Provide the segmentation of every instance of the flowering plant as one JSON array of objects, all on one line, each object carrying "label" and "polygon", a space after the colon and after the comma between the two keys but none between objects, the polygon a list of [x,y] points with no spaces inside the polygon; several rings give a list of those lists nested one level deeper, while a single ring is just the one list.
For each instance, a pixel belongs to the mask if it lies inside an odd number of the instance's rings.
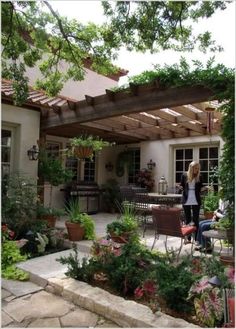
[{"label": "flowering plant", "polygon": [[154,186],[155,182],[155,181],[152,177],[152,172],[145,168],[141,170],[140,170],[136,177],[136,184],[141,187],[147,188],[148,191],[151,191]]},{"label": "flowering plant", "polygon": [[149,279],[142,283],[142,285],[137,287],[134,292],[134,295],[136,299],[140,299],[144,298],[145,299],[149,302],[149,306],[152,310],[155,313],[158,309],[158,304],[156,300],[156,295],[157,289],[156,284],[153,280],[149,280]]},{"label": "flowering plant", "polygon": [[2,232],[1,231],[2,235],[2,240],[3,242],[7,240],[13,240],[13,239],[15,235],[14,231],[10,230],[7,225],[8,224],[2,224],[1,230]]}]

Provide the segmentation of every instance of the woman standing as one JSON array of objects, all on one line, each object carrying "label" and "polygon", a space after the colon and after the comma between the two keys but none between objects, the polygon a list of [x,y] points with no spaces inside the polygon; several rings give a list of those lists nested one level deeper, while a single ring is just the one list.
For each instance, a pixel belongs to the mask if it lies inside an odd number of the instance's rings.
[{"label": "woman standing", "polygon": [[[200,164],[194,161],[189,164],[188,172],[182,175],[180,185],[183,189],[182,200],[185,217],[186,224],[192,224],[196,226],[197,230],[195,236],[195,241],[196,239],[197,233],[199,225],[199,215],[201,203],[201,197],[200,195],[203,184],[202,183],[200,172]],[[190,241],[192,237],[188,237],[188,241]]]}]

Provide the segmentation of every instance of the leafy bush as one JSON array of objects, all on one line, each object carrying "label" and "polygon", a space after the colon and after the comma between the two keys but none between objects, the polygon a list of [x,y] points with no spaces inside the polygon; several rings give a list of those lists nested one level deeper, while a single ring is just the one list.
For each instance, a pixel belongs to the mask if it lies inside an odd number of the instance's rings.
[{"label": "leafy bush", "polygon": [[18,280],[24,281],[29,279],[29,274],[20,269],[16,268],[15,264],[18,262],[23,261],[27,259],[27,257],[20,254],[20,251],[15,241],[4,241],[2,244],[2,256],[1,261],[2,273],[2,277],[7,279]]},{"label": "leafy bush", "polygon": [[15,232],[15,238],[20,238],[24,236],[28,230],[30,230],[35,220],[36,216],[36,212],[38,199],[37,192],[37,187],[36,183],[33,179],[26,176],[18,173],[14,173],[8,177],[8,178],[5,182],[5,192],[2,196],[2,222],[8,224],[9,228]]}]

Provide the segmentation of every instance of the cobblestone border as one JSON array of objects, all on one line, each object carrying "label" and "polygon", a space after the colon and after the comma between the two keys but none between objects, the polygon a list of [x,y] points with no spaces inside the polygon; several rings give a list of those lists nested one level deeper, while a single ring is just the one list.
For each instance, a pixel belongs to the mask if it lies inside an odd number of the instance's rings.
[{"label": "cobblestone border", "polygon": [[132,301],[128,301],[121,297],[113,295],[106,291],[100,288],[91,286],[86,283],[70,278],[65,277],[63,278],[52,278],[48,279],[48,284],[45,288],[46,291],[59,295],[79,306],[105,317],[123,327],[144,327],[167,328],[201,328],[180,318],[175,318],[160,312],[153,314],[149,307]]}]

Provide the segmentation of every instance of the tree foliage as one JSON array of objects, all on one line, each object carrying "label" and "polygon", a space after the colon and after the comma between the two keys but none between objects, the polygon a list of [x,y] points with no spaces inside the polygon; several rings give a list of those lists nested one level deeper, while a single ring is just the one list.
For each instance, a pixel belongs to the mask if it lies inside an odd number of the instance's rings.
[{"label": "tree foliage", "polygon": [[[104,12],[107,17],[107,22],[100,26],[90,23],[84,25],[74,19],[69,19],[60,15],[54,10],[52,1],[5,1],[1,3],[2,11],[2,77],[15,81],[13,87],[15,91],[14,100],[16,104],[20,105],[26,100],[28,91],[27,85],[28,81],[25,73],[26,67],[38,66],[43,77],[36,81],[36,88],[44,89],[48,95],[54,96],[62,89],[63,85],[68,79],[83,80],[85,74],[84,65],[86,60],[91,59],[91,68],[101,74],[117,73],[117,68],[110,63],[117,57],[116,51],[125,45],[128,50],[146,51],[144,50],[158,51],[162,49],[193,50],[197,44],[202,52],[208,48],[213,51],[222,49],[212,41],[210,32],[196,36],[193,35],[191,26],[186,24],[191,20],[195,22],[204,17],[211,17],[217,9],[224,10],[228,2],[216,1],[212,2],[200,1],[195,2],[169,1],[119,1],[112,5],[110,2],[103,2]],[[62,60],[67,65],[67,69],[63,71],[61,67]]]},{"label": "tree foliage", "polygon": [[109,19],[109,29],[107,33],[110,39],[114,40],[119,44],[123,44],[130,50],[144,51],[149,50],[152,52],[169,49],[173,49],[177,51],[191,51],[197,47],[204,52],[208,49],[212,51],[223,50],[220,46],[216,45],[214,40],[211,39],[211,33],[207,31],[201,34],[195,36],[190,22],[197,22],[202,18],[210,18],[218,9],[222,10],[226,9],[227,2],[217,1],[129,1],[119,1],[115,2],[104,1],[103,4],[105,14]]}]

